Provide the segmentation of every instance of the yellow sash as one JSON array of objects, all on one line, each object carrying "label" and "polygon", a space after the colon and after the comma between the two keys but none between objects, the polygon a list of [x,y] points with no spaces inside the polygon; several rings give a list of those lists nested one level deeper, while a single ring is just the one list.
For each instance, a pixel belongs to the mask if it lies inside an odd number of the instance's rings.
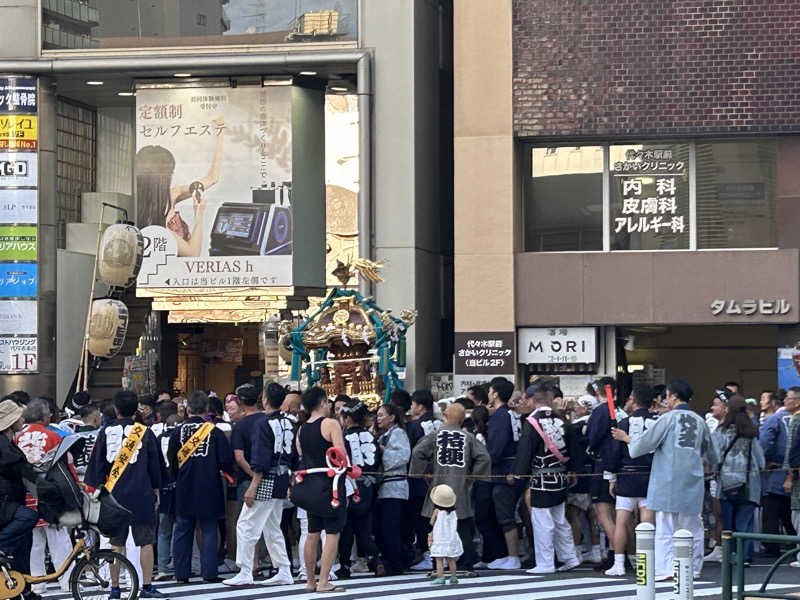
[{"label": "yellow sash", "polygon": [[206,422],[192,434],[192,435],[183,445],[178,452],[178,458],[179,468],[183,466],[185,462],[189,459],[196,450],[204,441],[215,427],[213,423]]},{"label": "yellow sash", "polygon": [[113,464],[107,480],[105,486],[108,492],[111,492],[127,467],[134,453],[140,444],[147,429],[145,425],[135,423],[122,445],[118,455]]}]

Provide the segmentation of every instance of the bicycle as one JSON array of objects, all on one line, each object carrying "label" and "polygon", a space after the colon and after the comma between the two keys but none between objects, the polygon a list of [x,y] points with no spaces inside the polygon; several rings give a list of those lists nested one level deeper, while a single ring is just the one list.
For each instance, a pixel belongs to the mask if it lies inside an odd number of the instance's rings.
[{"label": "bicycle", "polygon": [[[73,549],[63,564],[53,573],[37,577],[11,569],[11,562],[13,558],[0,552],[0,600],[8,600],[19,597],[27,585],[57,581],[73,565],[73,569],[69,581],[71,594],[74,600],[89,600],[93,598],[107,600],[112,587],[119,587],[121,592],[121,600],[138,600],[139,582],[136,570],[126,557],[111,550],[99,549],[99,530],[84,522],[72,530]],[[115,579],[119,583],[115,586],[111,584]]]}]

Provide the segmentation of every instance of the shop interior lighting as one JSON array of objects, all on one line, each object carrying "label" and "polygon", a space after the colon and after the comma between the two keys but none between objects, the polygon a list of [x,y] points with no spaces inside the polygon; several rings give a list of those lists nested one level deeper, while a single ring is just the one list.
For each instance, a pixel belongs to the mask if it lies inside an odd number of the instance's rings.
[{"label": "shop interior lighting", "polygon": [[95,80],[90,80],[85,82],[87,83],[85,84],[92,86],[100,86],[104,84],[104,82],[103,81]]},{"label": "shop interior lighting", "polygon": [[262,87],[275,86],[285,86],[293,84],[293,77],[275,77],[273,78],[268,78],[262,79]]},{"label": "shop interior lighting", "polygon": [[134,92],[126,91],[122,92],[118,92],[118,96],[128,97],[130,96],[134,96],[135,94]]},{"label": "shop interior lighting", "polygon": [[190,73],[174,73],[173,75],[174,77],[183,78],[187,78],[192,76],[192,74]]},{"label": "shop interior lighting", "polygon": [[318,72],[314,71],[302,71],[298,74],[304,76],[316,76]]},{"label": "shop interior lighting", "polygon": [[349,88],[338,86],[333,86],[329,88],[329,89],[334,92],[347,92]]},{"label": "shop interior lighting", "polygon": [[199,78],[183,79],[177,80],[173,78],[170,79],[135,80],[135,90],[144,89],[165,89],[209,87],[220,88],[224,88],[231,87],[231,83],[229,78]]}]

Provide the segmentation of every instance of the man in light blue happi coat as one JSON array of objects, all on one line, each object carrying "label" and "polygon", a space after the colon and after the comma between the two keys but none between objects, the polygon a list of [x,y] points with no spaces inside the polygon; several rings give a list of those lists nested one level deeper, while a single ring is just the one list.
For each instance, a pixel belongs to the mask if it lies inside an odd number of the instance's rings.
[{"label": "man in light blue happi coat", "polygon": [[704,459],[713,470],[718,461],[707,425],[702,417],[692,411],[688,403],[693,395],[693,389],[683,379],[674,379],[667,388],[667,399],[670,411],[663,415],[653,426],[632,438],[619,429],[612,430],[615,439],[629,443],[629,452],[632,459],[650,453],[654,453],[646,503],[647,508],[656,511],[655,570],[656,580],[665,580],[672,576],[672,567],[674,555],[673,534],[677,529],[687,529],[694,537],[693,560],[695,577],[699,576],[703,563],[704,530],[702,520],[702,509],[704,493]]}]

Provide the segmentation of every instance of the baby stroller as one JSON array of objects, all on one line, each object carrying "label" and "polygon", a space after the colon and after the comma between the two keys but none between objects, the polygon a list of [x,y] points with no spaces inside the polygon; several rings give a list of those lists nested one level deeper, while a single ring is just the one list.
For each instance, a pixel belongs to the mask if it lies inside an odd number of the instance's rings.
[{"label": "baby stroller", "polygon": [[55,565],[55,573],[37,577],[12,570],[10,558],[0,553],[0,600],[7,600],[19,596],[27,585],[56,581],[74,564],[70,579],[70,590],[75,600],[85,600],[96,597],[108,597],[111,587],[120,587],[122,600],[134,600],[138,599],[139,583],[136,570],[124,556],[110,550],[99,550],[100,535],[114,537],[126,534],[131,513],[116,502],[112,495],[104,489],[89,495],[79,486],[70,468],[69,455],[79,453],[90,436],[83,434],[74,434],[63,439],[53,454],[36,469],[41,472],[35,491],[40,516],[48,522],[69,528],[74,548],[62,566]]}]

